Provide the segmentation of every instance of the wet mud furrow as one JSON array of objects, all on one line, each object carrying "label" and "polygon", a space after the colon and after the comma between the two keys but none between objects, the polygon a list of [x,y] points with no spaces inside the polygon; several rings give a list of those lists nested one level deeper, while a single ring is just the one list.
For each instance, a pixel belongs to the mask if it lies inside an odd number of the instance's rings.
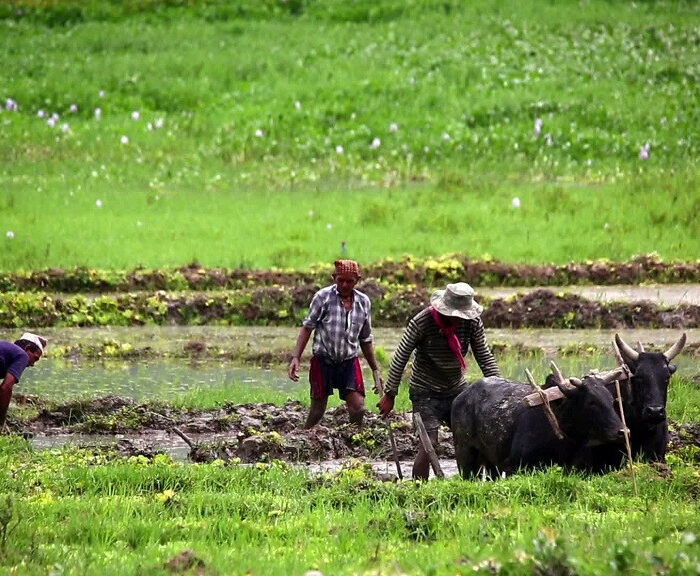
[{"label": "wet mud furrow", "polygon": [[[182,436],[191,444],[186,452],[191,460],[197,462],[238,459],[246,463],[280,460],[302,463],[317,463],[350,458],[391,460],[394,456],[390,446],[387,424],[391,426],[396,442],[398,458],[404,462],[414,457],[418,440],[411,424],[410,413],[392,414],[386,421],[369,412],[361,429],[349,423],[345,406],[329,409],[321,424],[310,430],[302,429],[307,409],[298,402],[290,401],[281,406],[268,403],[252,404],[229,404],[213,410],[184,411],[153,403],[138,404],[132,401],[113,396],[89,401],[78,401],[50,406],[35,398],[18,397],[19,404],[33,404],[38,415],[23,421],[11,421],[11,429],[15,433],[38,439],[40,445],[51,445],[50,437],[61,437],[63,444],[71,438],[77,440],[74,444],[87,446],[111,444],[122,456],[141,455],[150,457],[158,453],[171,453],[174,445],[182,446]],[[690,445],[700,447],[700,423],[671,424],[670,451]],[[443,459],[452,459],[454,455],[451,434],[448,429],[441,429],[438,456]]]}]

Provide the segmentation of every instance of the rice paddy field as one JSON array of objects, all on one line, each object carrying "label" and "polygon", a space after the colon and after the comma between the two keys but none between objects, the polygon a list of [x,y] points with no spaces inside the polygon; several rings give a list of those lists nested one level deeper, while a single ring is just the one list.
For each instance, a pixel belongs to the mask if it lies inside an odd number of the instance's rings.
[{"label": "rice paddy field", "polygon": [[[224,575],[374,576],[494,574],[556,576],[615,574],[700,575],[700,374],[698,345],[700,8],[694,1],[540,0],[6,0],[0,4],[0,340],[14,340],[26,329],[49,336],[46,358],[24,373],[9,410],[9,432],[0,436],[0,573],[16,575]],[[385,373],[405,322],[429,291],[485,265],[483,302],[501,314],[486,331],[504,375],[521,380],[527,367],[542,381],[553,358],[569,376],[616,365],[610,344],[615,331],[651,350],[665,350],[685,331],[689,337],[669,389],[670,449],[665,463],[634,462],[620,470],[594,476],[553,467],[498,478],[398,480],[388,452],[388,437],[369,393],[367,427],[352,429],[336,396],[317,430],[298,431],[308,405],[308,386],[286,379],[286,365],[304,309],[299,304],[337,256],[359,259],[375,296],[377,357]],[[418,439],[410,428],[410,402],[404,381],[391,422],[408,466]],[[333,446],[345,439],[350,450],[339,460],[273,457],[294,442]],[[542,278],[551,289],[525,300],[520,290]],[[189,448],[173,433],[175,424],[196,440],[217,441]],[[567,278],[582,291],[575,299],[551,278]],[[268,451],[258,458],[244,455],[255,440]],[[479,378],[478,365],[469,359],[467,378]],[[453,465],[447,441],[439,457]]]}]

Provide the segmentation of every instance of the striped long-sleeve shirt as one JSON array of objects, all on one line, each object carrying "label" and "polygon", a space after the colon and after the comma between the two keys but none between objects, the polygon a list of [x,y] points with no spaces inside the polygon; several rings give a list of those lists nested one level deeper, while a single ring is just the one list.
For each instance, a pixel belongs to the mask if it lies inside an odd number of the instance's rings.
[{"label": "striped long-sleeve shirt", "polygon": [[[467,384],[459,362],[450,348],[446,338],[431,316],[430,309],[426,307],[409,321],[392,359],[385,391],[389,396],[396,396],[404,370],[414,350],[415,354],[409,388],[411,396],[426,394],[436,396],[453,394],[456,389]],[[483,321],[478,317],[472,320],[461,320],[456,332],[465,356],[470,345],[475,358],[484,376],[500,376],[500,371],[493,355],[486,341]]]}]

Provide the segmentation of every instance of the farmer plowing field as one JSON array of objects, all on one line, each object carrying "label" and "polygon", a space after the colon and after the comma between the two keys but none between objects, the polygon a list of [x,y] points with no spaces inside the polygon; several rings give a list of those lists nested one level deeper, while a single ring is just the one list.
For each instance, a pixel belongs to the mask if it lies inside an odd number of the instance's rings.
[{"label": "farmer plowing field", "polygon": [[[483,307],[474,300],[474,291],[469,284],[459,282],[437,291],[431,296],[431,305],[423,309],[409,321],[391,363],[387,385],[378,405],[383,416],[391,412],[404,370],[414,350],[416,351],[409,387],[409,392],[414,411],[420,414],[432,445],[437,444],[439,427],[442,422],[449,426],[452,402],[467,386],[465,375],[466,366],[465,357],[471,345],[474,356],[484,376],[500,376],[500,370],[486,340],[481,314]],[[429,475],[429,462],[427,448],[421,442],[413,467],[413,478],[427,479]]]}]

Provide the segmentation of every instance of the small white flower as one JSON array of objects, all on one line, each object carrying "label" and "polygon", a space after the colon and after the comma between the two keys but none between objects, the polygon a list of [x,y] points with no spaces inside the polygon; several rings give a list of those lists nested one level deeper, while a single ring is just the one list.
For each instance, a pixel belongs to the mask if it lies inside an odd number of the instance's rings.
[{"label": "small white flower", "polygon": [[138,111],[133,111],[131,114],[131,119],[135,121],[138,121],[140,118],[140,112]]},{"label": "small white flower", "polygon": [[381,140],[377,137],[375,137],[372,141],[370,147],[370,148],[375,149],[381,146]]},{"label": "small white flower", "polygon": [[141,221],[137,221],[136,225],[138,226],[136,227],[141,227],[143,226],[143,222]]},{"label": "small white flower", "polygon": [[162,118],[157,118],[154,124],[155,128],[159,129],[163,127],[164,123],[164,119]]},{"label": "small white flower", "polygon": [[51,116],[51,120],[52,118],[56,123],[60,118],[59,114],[54,112]]},{"label": "small white flower", "polygon": [[43,109],[39,109],[41,110],[38,110],[37,115],[38,118],[42,118],[46,117],[46,113]]},{"label": "small white flower", "polygon": [[53,128],[56,124],[56,120],[52,117],[47,120],[47,124],[48,126]]},{"label": "small white flower", "polygon": [[98,177],[98,172],[96,170],[92,170],[94,171],[91,171],[91,176],[94,178]]},{"label": "small white flower", "polygon": [[99,107],[94,110],[94,115],[97,120],[100,120],[102,116],[102,111]]},{"label": "small white flower", "polygon": [[75,104],[71,104],[69,108],[70,112],[73,113],[77,113],[78,111],[78,106]]},{"label": "small white flower", "polygon": [[442,139],[445,141],[449,141],[451,138],[449,134],[445,132],[445,133],[442,134]]},{"label": "small white flower", "polygon": [[640,148],[640,152],[639,155],[640,159],[645,160],[649,159],[650,153],[650,144],[647,142],[645,145]]},{"label": "small white flower", "polygon": [[330,223],[329,222],[326,226],[327,229],[330,230],[332,229],[332,224]]},{"label": "small white flower", "polygon": [[391,123],[389,127],[389,131],[393,133],[397,132],[398,130],[398,125],[395,123]]},{"label": "small white flower", "polygon": [[146,126],[148,131],[152,131],[153,129],[153,124],[150,122],[146,124],[148,125]]},{"label": "small white flower", "polygon": [[256,129],[255,132],[255,136],[259,138],[262,137],[263,137],[264,134],[262,130],[260,129]]},{"label": "small white flower", "polygon": [[313,210],[309,210],[308,213],[309,218],[312,218],[314,216],[314,212]]},{"label": "small white flower", "polygon": [[95,203],[96,207],[101,208],[103,205],[103,203],[101,199],[97,199]]},{"label": "small white flower", "polygon": [[14,232],[12,230],[8,230],[6,233],[6,237],[9,239],[13,239],[14,237]]},{"label": "small white flower", "polygon": [[105,96],[105,92],[104,90],[100,90],[99,93],[98,92],[100,98],[104,98]]},{"label": "small white flower", "polygon": [[535,136],[536,137],[540,135],[543,124],[543,120],[541,118],[537,118],[535,121],[533,132]]},{"label": "small white flower", "polygon": [[521,204],[519,197],[514,197],[511,203],[513,208],[520,208]]},{"label": "small white flower", "polygon": [[7,98],[6,100],[6,104],[5,106],[8,111],[12,111],[16,112],[18,110],[18,106],[17,102],[13,99],[11,98]]},{"label": "small white flower", "polygon": [[302,106],[300,101],[295,101],[295,106],[296,110],[301,110],[301,108]]},{"label": "small white flower", "polygon": [[547,147],[548,146],[552,146],[553,142],[551,135],[547,134],[545,139]]},{"label": "small white flower", "polygon": [[338,155],[342,155],[344,153],[344,149],[342,145],[337,145],[335,148],[335,150]]},{"label": "small white flower", "polygon": [[122,135],[120,140],[123,145],[125,145],[129,144],[129,140],[128,136],[124,135]]},{"label": "small white flower", "polygon": [[610,229],[609,228],[609,223],[607,222],[605,222],[603,228],[606,230]]},{"label": "small white flower", "polygon": [[61,131],[65,133],[71,132],[70,131],[70,127],[68,123],[63,123],[61,126]]}]

